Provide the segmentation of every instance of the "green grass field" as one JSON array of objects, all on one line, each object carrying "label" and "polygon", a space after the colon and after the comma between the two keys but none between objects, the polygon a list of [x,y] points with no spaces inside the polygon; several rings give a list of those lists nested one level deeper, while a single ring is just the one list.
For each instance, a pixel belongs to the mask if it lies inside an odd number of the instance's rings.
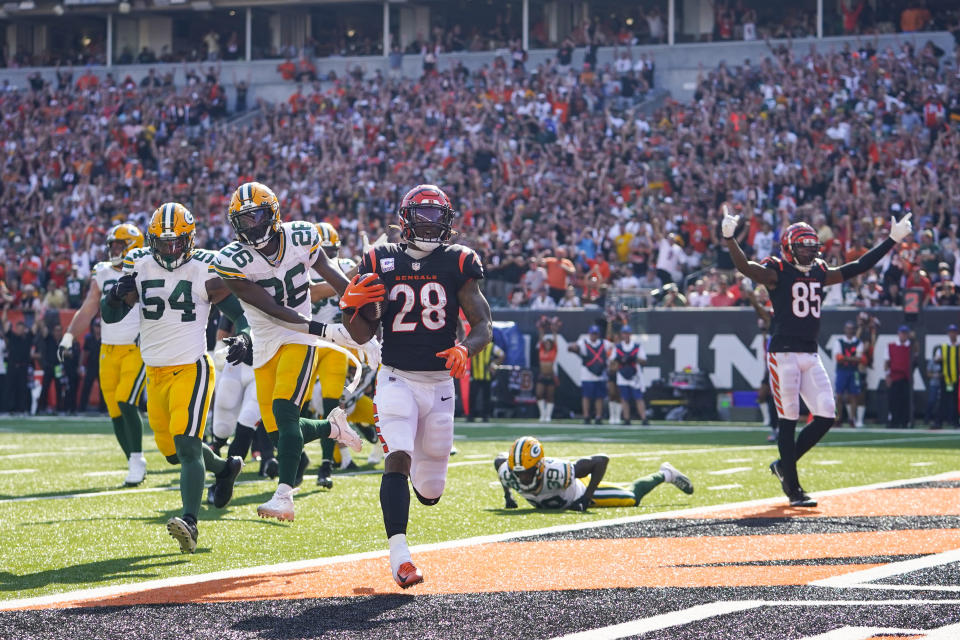
[{"label": "green grass field", "polygon": [[[259,519],[255,507],[269,497],[276,483],[257,477],[257,463],[248,464],[227,509],[202,508],[198,552],[184,557],[165,529],[165,520],[180,511],[179,468],[166,464],[146,434],[147,480],[138,489],[120,487],[127,468],[106,420],[78,419],[0,419],[0,513],[4,542],[0,549],[0,599],[20,598],[95,587],[351,553],[384,550],[386,545],[379,505],[379,470],[364,466],[361,472],[336,476],[332,492],[316,488],[314,463],[296,500],[296,520],[293,524]],[[452,458],[446,491],[440,503],[429,509],[412,500],[409,539],[413,545],[521,530],[783,495],[766,467],[777,455],[764,430],[702,425],[634,427],[585,426],[578,423],[499,423],[487,426],[457,423],[457,455]],[[537,512],[523,504],[519,510],[506,511],[491,460],[515,438],[526,433],[542,438],[548,456],[572,458],[603,451],[612,457],[606,480],[625,483],[651,472],[667,459],[691,477],[697,490],[690,498],[669,485],[656,488],[638,508],[595,509],[585,514],[570,512]],[[957,469],[960,432],[864,432],[838,428],[801,462],[801,480],[809,492],[930,475]],[[306,450],[318,462],[320,447],[312,442]],[[366,444],[357,462],[365,461],[370,445]]]}]

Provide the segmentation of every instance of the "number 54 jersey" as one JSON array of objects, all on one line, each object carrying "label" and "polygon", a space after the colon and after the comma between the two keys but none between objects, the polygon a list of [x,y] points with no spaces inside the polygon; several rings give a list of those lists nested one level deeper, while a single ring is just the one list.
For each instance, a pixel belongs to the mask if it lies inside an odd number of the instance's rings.
[{"label": "number 54 jersey", "polygon": [[405,252],[405,244],[387,244],[371,250],[363,256],[358,273],[377,273],[384,284],[387,292],[386,306],[383,315],[382,363],[402,370],[425,371],[442,371],[446,369],[444,360],[435,356],[437,352],[454,346],[460,308],[457,296],[461,287],[471,279],[482,279],[484,274],[480,259],[474,251],[460,244],[443,245],[422,258],[415,258]]},{"label": "number 54 jersey", "polygon": [[140,349],[143,362],[150,367],[162,367],[194,363],[206,353],[206,331],[211,303],[207,295],[206,282],[213,277],[212,266],[215,253],[195,248],[190,259],[172,271],[163,267],[157,262],[149,248],[138,248],[129,252],[123,260],[123,274],[136,273],[137,290],[139,297],[139,315]]},{"label": "number 54 jersey", "polygon": [[[314,225],[300,221],[282,223],[280,231],[280,249],[275,259],[269,260],[257,251],[238,242],[234,242],[221,249],[214,263],[215,273],[225,280],[247,280],[265,288],[277,303],[293,310],[308,318],[312,318],[309,285],[309,271],[316,259],[320,248],[320,237]],[[280,325],[276,319],[241,300],[242,307],[252,330],[253,346],[253,368],[259,368],[268,362],[282,345],[293,344],[315,345],[317,337]]]}]

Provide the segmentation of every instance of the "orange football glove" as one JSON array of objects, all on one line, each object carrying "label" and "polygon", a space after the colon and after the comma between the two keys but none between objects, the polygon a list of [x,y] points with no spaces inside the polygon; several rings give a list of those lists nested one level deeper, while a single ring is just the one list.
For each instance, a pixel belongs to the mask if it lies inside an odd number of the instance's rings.
[{"label": "orange football glove", "polygon": [[357,309],[369,303],[382,302],[385,297],[385,287],[380,281],[376,273],[356,274],[343,292],[339,304],[341,310],[350,309]]},{"label": "orange football glove", "polygon": [[436,357],[446,358],[445,367],[450,370],[451,377],[460,378],[464,377],[468,372],[470,365],[470,357],[466,347],[461,344],[458,344],[453,347],[436,353]]}]

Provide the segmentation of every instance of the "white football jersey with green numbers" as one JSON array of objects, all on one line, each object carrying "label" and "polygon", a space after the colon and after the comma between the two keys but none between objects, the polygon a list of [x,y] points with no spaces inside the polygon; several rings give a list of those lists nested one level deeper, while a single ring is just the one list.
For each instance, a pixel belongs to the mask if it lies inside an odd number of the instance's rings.
[{"label": "white football jersey with green numbers", "polygon": [[[342,314],[339,307],[340,295],[334,295],[334,296],[320,300],[313,304],[313,320],[327,324],[341,323]],[[341,271],[345,274],[356,266],[356,262],[348,258],[338,258],[338,265]],[[324,282],[324,280],[317,271],[311,268],[309,273],[313,283]]]},{"label": "white football jersey with green numbers", "polygon": [[532,505],[539,508],[558,509],[565,509],[582,496],[586,489],[586,485],[575,477],[574,465],[570,462],[549,458],[544,458],[541,473],[534,488],[529,490],[521,488],[517,479],[506,461],[501,464],[498,470],[499,477],[502,485],[515,491]]},{"label": "white football jersey with green numbers", "polygon": [[[139,307],[139,302],[131,310],[119,323],[101,323],[101,344],[116,345],[129,345],[135,343],[140,330]],[[100,262],[93,267],[93,278],[100,289],[102,295],[112,288],[123,272],[115,269],[111,262]]]},{"label": "white football jersey with green numbers", "polygon": [[206,353],[206,332],[211,303],[206,292],[206,282],[216,276],[211,267],[216,253],[196,248],[190,260],[171,271],[160,265],[149,248],[131,250],[123,260],[123,273],[136,273],[137,290],[140,299],[139,316],[140,349],[143,361],[147,366],[157,367],[190,364],[195,362]]},{"label": "white football jersey with green numbers", "polygon": [[[281,224],[279,253],[274,260],[269,260],[259,252],[238,242],[234,242],[221,249],[217,255],[214,266],[217,275],[224,279],[244,279],[264,287],[277,303],[287,307],[308,318],[312,318],[308,273],[320,250],[320,238],[315,226],[306,222],[287,222]],[[258,368],[268,362],[282,345],[289,344],[315,345],[317,337],[281,325],[271,316],[241,300],[245,315],[251,327],[253,346],[253,367]]]}]

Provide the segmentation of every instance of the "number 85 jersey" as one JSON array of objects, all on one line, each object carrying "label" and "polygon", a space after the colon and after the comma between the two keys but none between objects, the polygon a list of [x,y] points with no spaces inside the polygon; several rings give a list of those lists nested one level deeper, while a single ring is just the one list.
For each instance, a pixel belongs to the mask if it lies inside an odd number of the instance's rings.
[{"label": "number 85 jersey", "polygon": [[777,257],[771,257],[764,260],[762,264],[767,268],[776,272],[778,278],[776,286],[770,292],[770,297],[773,308],[772,335],[768,351],[776,353],[783,352],[801,352],[816,353],[818,349],[817,340],[820,329],[822,294],[824,284],[827,277],[827,265],[822,259],[815,259],[807,272],[802,271],[789,262]]},{"label": "number 85 jersey", "polygon": [[[320,247],[320,237],[314,225],[304,222],[282,222],[279,235],[280,241],[278,254],[273,260],[269,260],[253,248],[234,242],[221,249],[217,255],[214,265],[215,273],[224,280],[243,279],[261,286],[281,305],[291,309],[308,318],[312,318],[309,285],[309,271],[316,260]],[[267,363],[282,345],[289,344],[315,345],[317,337],[281,325],[271,316],[241,300],[241,304],[252,331],[253,347],[253,368],[258,368]]]},{"label": "number 85 jersey", "polygon": [[385,286],[387,292],[383,316],[382,363],[401,370],[420,371],[442,371],[446,369],[444,360],[435,356],[437,352],[454,346],[460,309],[457,295],[462,286],[471,279],[482,279],[484,274],[480,259],[474,251],[460,244],[442,245],[422,258],[414,258],[405,251],[406,244],[386,244],[371,250],[363,256],[358,273],[377,273]]},{"label": "number 85 jersey", "polygon": [[194,363],[206,353],[206,331],[211,303],[206,292],[206,282],[215,277],[211,267],[215,254],[202,249],[194,249],[189,260],[172,270],[162,267],[153,256],[150,248],[129,251],[123,261],[123,274],[136,273],[137,292],[139,296],[139,315],[140,349],[143,362],[150,367],[161,367]]}]

